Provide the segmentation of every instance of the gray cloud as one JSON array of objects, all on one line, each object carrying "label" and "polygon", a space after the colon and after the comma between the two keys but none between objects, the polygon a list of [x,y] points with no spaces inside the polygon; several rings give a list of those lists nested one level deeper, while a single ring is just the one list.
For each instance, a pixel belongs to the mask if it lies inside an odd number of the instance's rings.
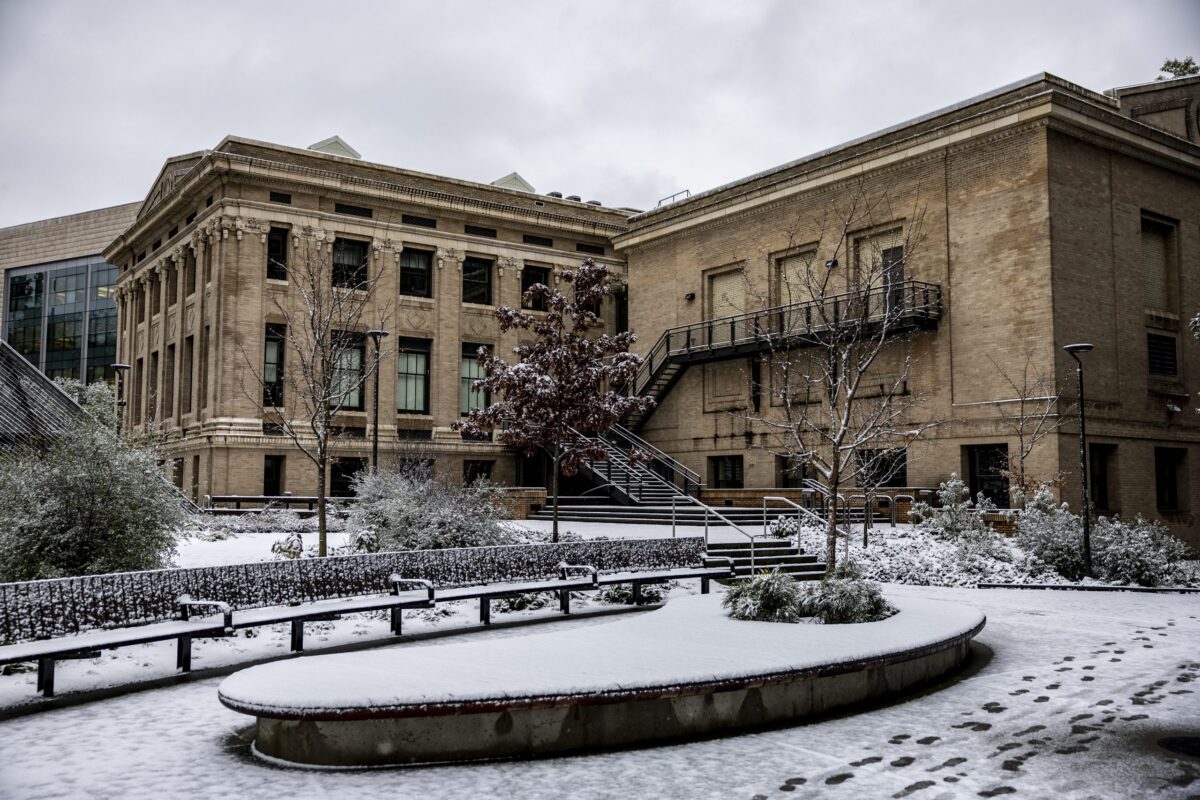
[{"label": "gray cloud", "polygon": [[517,169],[538,187],[644,208],[679,189],[701,190],[858,136],[1045,69],[1096,90],[1152,79],[1164,56],[1200,55],[1200,4],[1181,2],[881,2],[488,2],[392,3],[358,2],[24,2],[0,1],[0,226],[140,199],[167,156],[214,146],[227,132],[302,147],[337,132],[370,160],[485,182]]}]

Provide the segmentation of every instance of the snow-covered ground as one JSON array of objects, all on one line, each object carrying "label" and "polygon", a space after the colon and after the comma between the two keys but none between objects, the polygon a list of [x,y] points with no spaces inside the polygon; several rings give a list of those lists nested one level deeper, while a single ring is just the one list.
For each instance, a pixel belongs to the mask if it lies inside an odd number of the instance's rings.
[{"label": "snow-covered ground", "polygon": [[[383,771],[331,772],[280,769],[250,756],[246,717],[224,708],[217,700],[217,677],[1,721],[0,796],[15,798],[341,798],[622,798],[648,796],[663,798],[955,798],[959,797],[1184,798],[1200,794],[1200,762],[1161,750],[1155,743],[1164,736],[1200,736],[1200,715],[1194,690],[1200,677],[1200,598],[1185,596],[887,586],[890,596],[941,599],[979,607],[989,622],[976,641],[982,646],[973,668],[933,692],[855,714],[768,732],[637,750],[531,761]],[[526,636],[545,627],[493,629],[467,635],[472,639]],[[605,624],[611,617],[556,621],[554,628]],[[443,646],[444,638],[396,644],[393,649]]]}]

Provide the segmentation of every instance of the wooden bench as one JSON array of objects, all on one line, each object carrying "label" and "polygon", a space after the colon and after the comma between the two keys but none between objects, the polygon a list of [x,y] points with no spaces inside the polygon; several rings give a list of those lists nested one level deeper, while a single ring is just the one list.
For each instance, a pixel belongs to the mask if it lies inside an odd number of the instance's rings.
[{"label": "wooden bench", "polygon": [[[704,544],[700,537],[647,540],[613,540],[441,550],[406,551],[186,569],[175,569],[0,584],[0,663],[38,662],[38,690],[48,697],[54,694],[54,667],[57,660],[93,657],[101,650],[174,639],[177,643],[177,669],[191,671],[193,639],[225,637],[243,629],[283,623],[291,624],[291,650],[302,652],[306,622],[334,619],[346,614],[380,610],[390,611],[392,633],[400,635],[404,609],[432,608],[438,602],[478,598],[481,622],[489,623],[492,599],[540,591],[558,591],[562,613],[570,613],[570,594],[616,583],[633,583],[636,597],[642,584],[699,577],[705,592],[712,577],[729,577],[732,567],[702,567]],[[215,608],[220,614],[196,617],[194,609]]]}]

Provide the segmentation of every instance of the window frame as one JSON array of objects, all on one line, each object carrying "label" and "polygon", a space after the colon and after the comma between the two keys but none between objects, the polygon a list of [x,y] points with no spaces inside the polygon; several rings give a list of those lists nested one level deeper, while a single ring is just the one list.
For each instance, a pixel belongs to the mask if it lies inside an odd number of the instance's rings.
[{"label": "window frame", "polygon": [[[271,280],[288,281],[288,242],[291,233],[288,228],[279,226],[271,226],[268,233],[266,251],[266,279]],[[276,244],[282,246],[282,259],[273,258],[272,247]]]},{"label": "window frame", "polygon": [[[337,386],[337,392],[345,398],[339,403],[330,403],[331,407],[335,407],[340,411],[363,411],[365,407],[366,337],[361,333],[343,331],[335,333],[337,337],[348,337],[339,343],[338,362],[333,368],[330,386],[335,389],[333,381],[340,380],[338,376],[355,368],[341,363],[343,358],[352,353],[357,353],[358,357],[356,387],[347,391],[340,388],[344,383]],[[351,404],[350,399],[357,396],[357,402]]]},{"label": "window frame", "polygon": [[[413,248],[405,247],[400,255],[399,295],[409,297],[433,298],[433,268],[434,252],[420,248]],[[410,255],[415,256],[421,255],[426,258],[424,277],[425,288],[423,292],[406,288],[406,277],[410,278],[415,274],[415,270],[405,262]]]},{"label": "window frame", "polygon": [[[521,309],[545,312],[547,309],[545,296],[533,300],[526,300],[525,294],[529,287],[537,283],[550,287],[552,278],[552,268],[533,264],[524,264],[521,271]],[[527,282],[527,274],[531,270],[542,274],[544,278],[531,282]]]},{"label": "window frame", "polygon": [[[430,396],[432,349],[432,340],[412,337],[400,337],[397,342],[396,359],[396,414],[415,414],[430,415]],[[407,397],[409,393],[401,391],[402,376],[408,378],[418,377],[422,381],[421,401],[420,408],[401,408],[401,397]],[[403,362],[402,355],[424,355],[424,368],[422,372],[401,372],[401,366]]]},{"label": "window frame", "polygon": [[[370,243],[360,239],[339,236],[334,239],[331,256],[331,283],[333,287],[354,291],[364,291],[369,279]],[[363,256],[362,264],[355,266],[338,262],[339,251],[352,246],[361,249]],[[353,269],[353,273],[342,274],[341,270]],[[348,277],[356,281],[351,283],[344,282]]]},{"label": "window frame", "polygon": [[[495,264],[495,260],[480,256],[472,256],[468,255],[462,263],[461,282],[461,303],[468,304],[490,306],[494,306],[494,281],[493,276]],[[486,265],[484,272],[486,280],[482,281],[472,278],[468,278],[468,264],[476,268],[482,265]],[[475,298],[478,293],[473,291],[469,300],[468,295],[468,282],[476,286],[482,286],[484,295],[483,303]]]},{"label": "window frame", "polygon": [[[287,333],[285,324],[279,323],[266,323],[264,337],[263,394],[262,402],[264,408],[279,408],[284,406],[284,381],[286,357],[286,350],[285,345]],[[272,342],[278,345],[277,360],[274,364],[269,359],[268,355]],[[268,371],[272,366],[276,372],[273,380],[268,380]]]},{"label": "window frame", "polygon": [[[490,344],[463,342],[461,348],[459,384],[460,416],[464,417],[468,416],[472,410],[487,408],[491,403],[490,391],[486,390],[480,392],[470,387],[475,381],[486,377],[482,367],[478,362],[477,355],[479,348],[493,349]],[[482,395],[482,402],[477,405],[470,399],[472,395]],[[468,363],[473,367],[468,375],[467,367]]]}]

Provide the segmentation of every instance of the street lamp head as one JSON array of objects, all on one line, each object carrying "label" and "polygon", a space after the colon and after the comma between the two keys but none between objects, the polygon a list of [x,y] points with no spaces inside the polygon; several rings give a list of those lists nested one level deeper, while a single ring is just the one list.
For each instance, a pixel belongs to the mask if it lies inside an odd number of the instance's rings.
[{"label": "street lamp head", "polygon": [[1070,344],[1063,347],[1064,351],[1074,355],[1078,353],[1084,353],[1092,351],[1094,349],[1094,345],[1090,343],[1076,343],[1074,344]]},{"label": "street lamp head", "polygon": [[122,363],[115,363],[111,365],[112,369],[113,369],[119,373],[123,373],[131,368],[130,365]]},{"label": "street lamp head", "polygon": [[388,331],[379,329],[374,329],[367,331],[367,336],[371,337],[378,345],[379,340],[390,335]]}]

